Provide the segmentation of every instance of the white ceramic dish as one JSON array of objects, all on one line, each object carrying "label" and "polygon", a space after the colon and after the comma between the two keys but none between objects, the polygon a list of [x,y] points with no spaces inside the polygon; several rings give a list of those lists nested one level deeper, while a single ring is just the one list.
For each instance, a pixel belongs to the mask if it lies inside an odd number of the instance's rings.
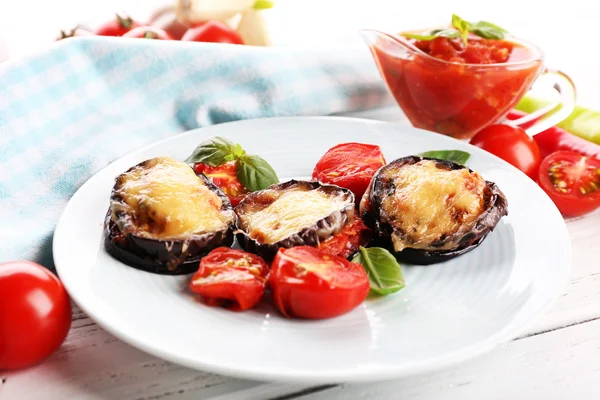
[{"label": "white ceramic dish", "polygon": [[[96,322],[120,339],[151,354],[189,367],[243,378],[292,382],[329,383],[385,380],[437,370],[477,356],[514,337],[535,317],[547,309],[565,285],[570,269],[570,241],[564,221],[553,204],[535,183],[502,160],[462,142],[426,131],[367,120],[327,117],[291,117],[242,121],[218,125],[188,132],[137,151],[109,165],[84,184],[70,200],[57,226],[54,238],[54,254],[57,271],[74,301]],[[102,224],[115,176],[144,159],[166,154],[183,161],[202,140],[216,135],[224,136],[241,144],[249,152],[259,154],[269,161],[282,179],[309,177],[316,162],[327,149],[339,143],[354,141],[379,144],[388,160],[428,150],[462,149],[472,153],[468,165],[499,185],[509,200],[509,214],[476,250],[445,263],[427,266],[404,266],[407,287],[394,295],[367,301],[350,313],[334,319],[315,321],[284,319],[267,302],[248,312],[238,313],[203,305],[185,291],[190,276],[172,277],[152,274],[129,267],[111,258],[102,247]]]}]

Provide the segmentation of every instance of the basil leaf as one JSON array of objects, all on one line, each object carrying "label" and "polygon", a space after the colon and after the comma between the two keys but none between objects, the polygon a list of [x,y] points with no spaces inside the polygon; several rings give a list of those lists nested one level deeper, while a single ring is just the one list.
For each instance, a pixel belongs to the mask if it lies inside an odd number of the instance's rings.
[{"label": "basil leaf", "polygon": [[188,158],[186,158],[185,162],[190,163],[203,163],[214,167],[221,165],[228,161],[232,161],[235,157],[238,146],[229,140],[221,137],[214,137],[201,143]]},{"label": "basil leaf", "polygon": [[486,27],[476,27],[473,29],[473,33],[483,38],[488,39],[492,39],[496,40],[503,39],[505,35],[504,34],[503,32],[498,30],[494,28]]},{"label": "basil leaf", "polygon": [[482,28],[493,29],[503,33],[504,34],[508,34],[509,32],[505,29],[495,24],[485,21],[480,21],[475,24],[474,23],[474,28]]},{"label": "basil leaf", "polygon": [[452,26],[456,28],[459,32],[464,44],[465,44],[466,46],[469,33],[472,29],[472,24],[467,21],[464,20],[454,13],[452,16]]},{"label": "basil leaf", "polygon": [[362,265],[365,269],[369,279],[371,291],[381,295],[387,295],[397,292],[405,287],[405,281],[402,273],[402,269],[392,254],[388,250],[377,247],[365,248],[361,246],[358,254],[354,257],[352,261]]},{"label": "basil leaf", "polygon": [[422,40],[427,41],[432,40],[438,37],[455,38],[459,37],[461,35],[458,31],[451,29],[446,29],[442,30],[436,30],[432,31],[427,35],[423,35],[407,33],[402,33],[403,36],[417,40]]},{"label": "basil leaf", "polygon": [[423,157],[427,157],[445,160],[457,163],[465,166],[471,155],[467,152],[459,150],[435,150],[433,151],[429,151],[418,154]]},{"label": "basil leaf", "polygon": [[267,161],[256,155],[245,154],[245,155],[238,159],[236,173],[238,179],[249,191],[255,191],[265,189],[271,185],[279,182],[277,175],[273,168],[269,165]]}]

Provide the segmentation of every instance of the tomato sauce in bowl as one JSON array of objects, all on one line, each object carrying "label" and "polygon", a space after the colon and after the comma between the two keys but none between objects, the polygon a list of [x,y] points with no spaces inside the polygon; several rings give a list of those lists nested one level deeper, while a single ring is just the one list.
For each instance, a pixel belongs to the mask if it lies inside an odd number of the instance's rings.
[{"label": "tomato sauce in bowl", "polygon": [[524,42],[513,39],[492,40],[470,35],[465,46],[461,38],[438,37],[432,40],[417,40],[388,34],[376,33],[376,37],[370,40],[370,47],[380,72],[394,98],[414,126],[461,139],[469,139],[483,128],[501,119],[529,89],[543,69],[542,53],[536,48]]}]

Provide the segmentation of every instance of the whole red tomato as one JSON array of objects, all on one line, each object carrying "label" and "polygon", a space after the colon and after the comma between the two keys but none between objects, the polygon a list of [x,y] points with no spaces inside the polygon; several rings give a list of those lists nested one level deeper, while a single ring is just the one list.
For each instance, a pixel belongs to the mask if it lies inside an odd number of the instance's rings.
[{"label": "whole red tomato", "polygon": [[154,39],[161,40],[173,40],[164,30],[154,27],[150,26],[140,26],[130,30],[121,37],[134,38]]},{"label": "whole red tomato", "polygon": [[269,281],[275,305],[284,316],[309,319],[318,319],[331,318],[347,313],[360,305],[369,293],[370,286],[367,274],[363,266],[359,264],[350,262],[342,257],[327,254],[314,247],[308,246],[298,246],[286,249],[280,247],[272,263]]},{"label": "whole red tomato", "polygon": [[25,261],[0,264],[0,369],[16,369],[23,368],[36,364],[50,355],[62,344],[71,326],[72,312],[69,298],[64,288],[58,278],[48,270],[37,264]]},{"label": "whole red tomato", "polygon": [[219,21],[209,21],[201,25],[188,29],[181,39],[183,41],[208,42],[212,42],[236,44],[240,45],[244,44],[240,35],[226,24]]},{"label": "whole red tomato", "polygon": [[88,30],[78,27],[76,27],[72,29],[67,31],[61,30],[59,35],[56,40],[58,41],[61,40],[73,37],[88,36],[92,36],[96,35],[92,32]]},{"label": "whole red tomato", "polygon": [[540,151],[535,141],[521,128],[503,124],[495,124],[485,128],[478,133],[470,140],[470,144],[481,148],[495,155],[516,167],[534,180],[536,180],[541,160]]},{"label": "whole red tomato", "polygon": [[190,290],[202,296],[208,305],[227,306],[232,309],[242,311],[254,307],[262,298],[266,285],[269,268],[263,259],[256,255],[239,250],[226,247],[220,247],[213,250],[206,256],[202,258],[198,271],[193,276],[190,283]]},{"label": "whole red tomato", "polygon": [[584,215],[600,207],[600,160],[592,157],[588,157],[576,152],[568,151],[558,151],[550,155],[543,160],[539,169],[539,184],[552,200],[563,215],[572,217]]},{"label": "whole red tomato", "polygon": [[126,33],[135,28],[142,25],[140,23],[134,20],[128,16],[122,16],[118,14],[115,14],[115,18],[102,24],[96,31],[96,34],[102,36],[122,36]]},{"label": "whole red tomato", "polygon": [[231,161],[224,164],[214,167],[208,165],[203,163],[196,163],[194,166],[196,173],[202,173],[212,180],[214,184],[223,190],[223,191],[228,197],[233,207],[237,206],[239,203],[246,195],[250,191],[238,180],[236,172],[236,161]]},{"label": "whole red tomato", "polygon": [[361,143],[350,142],[340,144],[331,148],[320,158],[315,167],[312,174],[312,179],[324,183],[334,184],[350,190],[354,193],[356,202],[358,203],[366,190],[375,172],[386,163],[385,159],[379,146]]}]

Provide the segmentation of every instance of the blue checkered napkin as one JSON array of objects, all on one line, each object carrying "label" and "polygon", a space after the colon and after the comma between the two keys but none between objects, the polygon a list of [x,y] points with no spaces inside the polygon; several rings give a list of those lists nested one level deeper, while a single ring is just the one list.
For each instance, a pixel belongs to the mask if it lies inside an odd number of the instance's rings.
[{"label": "blue checkered napkin", "polygon": [[46,51],[16,62],[0,64],[0,262],[21,259],[34,260],[52,268],[51,244],[53,230],[66,203],[79,186],[111,161],[145,145],[189,129],[241,119],[288,115],[323,115],[367,109],[389,104],[390,99],[366,48],[320,50],[155,41],[136,39],[88,37],[60,41]]}]

